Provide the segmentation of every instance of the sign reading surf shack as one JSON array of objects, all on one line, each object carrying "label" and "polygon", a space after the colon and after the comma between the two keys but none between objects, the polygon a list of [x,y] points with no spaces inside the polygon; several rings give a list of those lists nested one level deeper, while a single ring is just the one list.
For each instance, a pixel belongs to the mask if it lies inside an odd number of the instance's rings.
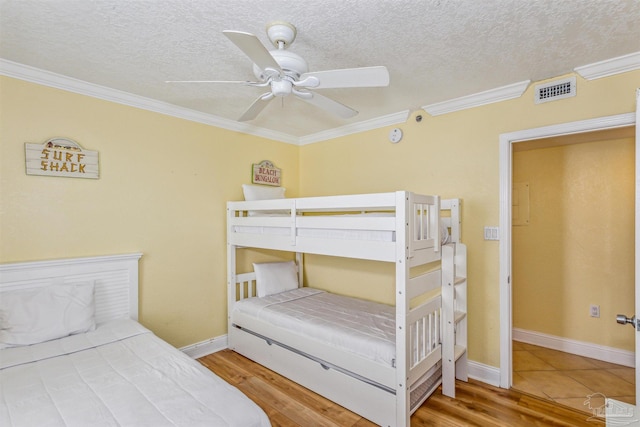
[{"label": "sign reading surf shack", "polygon": [[273,163],[267,160],[265,160],[257,164],[253,164],[252,183],[257,184],[261,184],[275,186],[281,186],[281,169],[275,167]]},{"label": "sign reading surf shack", "polygon": [[53,138],[46,141],[43,144],[25,143],[26,169],[27,175],[36,175],[70,177],[95,179],[99,178],[99,173],[98,152],[94,151],[84,150],[77,142],[64,138]]}]

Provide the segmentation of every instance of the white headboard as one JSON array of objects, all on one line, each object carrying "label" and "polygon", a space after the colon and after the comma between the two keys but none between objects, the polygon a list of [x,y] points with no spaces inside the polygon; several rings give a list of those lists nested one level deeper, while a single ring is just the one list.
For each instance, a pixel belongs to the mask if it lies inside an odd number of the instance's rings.
[{"label": "white headboard", "polygon": [[109,320],[127,317],[138,321],[138,261],[143,253],[53,260],[0,264],[0,292],[10,290],[36,288],[61,283],[73,283],[91,280],[95,283],[96,322],[101,323]]}]

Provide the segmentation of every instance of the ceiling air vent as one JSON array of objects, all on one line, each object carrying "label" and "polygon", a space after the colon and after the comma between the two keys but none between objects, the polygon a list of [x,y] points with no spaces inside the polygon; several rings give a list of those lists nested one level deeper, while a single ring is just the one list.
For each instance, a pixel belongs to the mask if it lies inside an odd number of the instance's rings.
[{"label": "ceiling air vent", "polygon": [[576,96],[576,76],[564,79],[555,81],[535,86],[535,103],[537,104],[556,100]]}]

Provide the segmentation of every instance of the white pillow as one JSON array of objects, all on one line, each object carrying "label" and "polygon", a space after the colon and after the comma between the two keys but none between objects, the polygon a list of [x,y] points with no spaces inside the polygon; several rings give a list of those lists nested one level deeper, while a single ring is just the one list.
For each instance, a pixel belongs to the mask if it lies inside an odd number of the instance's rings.
[{"label": "white pillow", "polygon": [[254,185],[242,184],[244,197],[246,201],[264,200],[275,199],[283,199],[285,196],[285,188],[283,187],[262,186],[258,185]]},{"label": "white pillow", "polygon": [[[275,187],[243,184],[242,187],[245,201],[269,200],[276,199],[285,199],[285,187]],[[264,211],[272,214],[288,214],[288,211],[284,210],[276,210],[272,211]],[[247,215],[252,216],[259,215],[261,212],[249,211]]]},{"label": "white pillow", "polygon": [[95,330],[95,321],[94,282],[89,282],[73,284],[59,284],[35,289],[8,291],[0,293],[0,348],[28,345],[51,340],[74,334]]},{"label": "white pillow", "polygon": [[256,276],[256,289],[258,298],[298,288],[298,278],[296,269],[296,265],[294,261],[286,262],[254,263],[253,265]]}]

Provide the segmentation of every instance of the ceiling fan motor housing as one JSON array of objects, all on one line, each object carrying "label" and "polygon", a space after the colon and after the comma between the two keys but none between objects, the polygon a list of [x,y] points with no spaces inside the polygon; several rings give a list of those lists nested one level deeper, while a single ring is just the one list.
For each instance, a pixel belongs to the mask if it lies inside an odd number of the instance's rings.
[{"label": "ceiling fan motor housing", "polygon": [[[301,57],[293,52],[282,50],[269,51],[273,57],[285,74],[293,76],[296,79],[308,71],[308,66],[305,60]],[[254,75],[259,79],[263,81],[274,74],[269,72],[271,70],[262,70],[254,64],[253,69]]]}]

